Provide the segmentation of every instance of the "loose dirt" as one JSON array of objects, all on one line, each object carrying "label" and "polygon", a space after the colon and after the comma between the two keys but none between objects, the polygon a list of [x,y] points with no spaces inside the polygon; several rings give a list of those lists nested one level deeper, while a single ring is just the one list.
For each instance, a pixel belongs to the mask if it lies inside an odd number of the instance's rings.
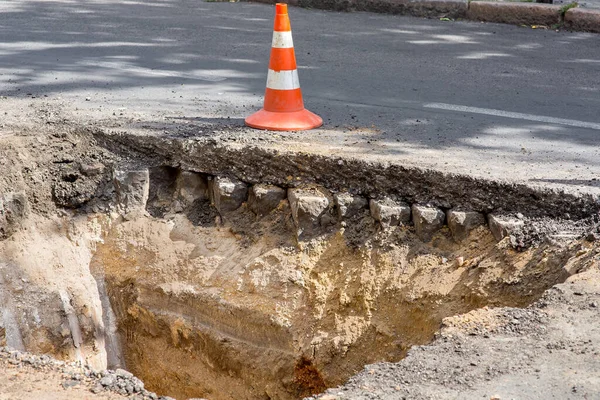
[{"label": "loose dirt", "polygon": [[507,308],[485,308],[445,319],[435,341],[430,345],[413,347],[405,359],[398,363],[383,363],[366,366],[363,371],[341,387],[328,390],[326,394],[316,397],[322,400],[349,399],[510,399],[598,399],[600,391],[600,329],[595,322],[600,315],[600,275],[598,256],[595,261],[587,270],[548,290],[541,299],[525,309]]},{"label": "loose dirt", "polygon": [[[191,139],[185,134],[151,137],[93,131],[61,119],[59,111],[43,105],[22,110],[31,123],[26,127],[8,119],[0,139],[0,195],[27,198],[27,208],[9,216],[10,228],[0,242],[0,342],[18,350],[51,355],[63,361],[80,363],[49,368],[2,360],[7,372],[1,375],[14,399],[43,387],[36,379],[48,378],[48,392],[79,398],[114,395],[90,392],[97,386],[91,371],[125,368],[143,380],[147,389],[181,399],[202,397],[221,399],[302,398],[342,384],[368,364],[384,361],[393,363],[375,364],[329,395],[351,398],[451,398],[457,394],[512,396],[520,392],[535,399],[535,390],[521,389],[519,378],[570,384],[549,386],[548,394],[597,393],[592,376],[577,365],[584,364],[596,372],[596,362],[586,358],[595,351],[593,325],[580,322],[595,316],[598,253],[595,237],[584,234],[593,227],[597,204],[589,197],[566,197],[561,194],[462,178],[455,183],[443,174],[393,167],[383,170],[365,163],[298,154],[267,152],[251,147],[224,145],[212,138]],[[381,227],[365,209],[344,222],[329,218],[314,238],[299,241],[287,199],[265,217],[258,217],[244,204],[233,212],[218,213],[207,196],[183,203],[176,182],[182,172],[210,182],[217,176],[236,177],[247,184],[268,183],[287,188],[317,184],[330,195],[345,188],[368,199],[389,192],[409,202],[430,201],[445,210],[459,204],[483,212],[498,210],[517,213],[524,204],[525,239],[496,241],[485,225],[474,230],[465,241],[457,243],[445,226],[427,244],[418,239],[412,226]],[[127,200],[151,199],[139,209],[124,211],[121,192],[137,188],[115,185],[116,173],[149,170],[148,191]],[[81,380],[60,369],[87,365]],[[564,379],[569,364],[585,379]],[[460,188],[463,183],[474,190],[476,199]],[[538,196],[527,202],[521,198],[524,193]]]}]

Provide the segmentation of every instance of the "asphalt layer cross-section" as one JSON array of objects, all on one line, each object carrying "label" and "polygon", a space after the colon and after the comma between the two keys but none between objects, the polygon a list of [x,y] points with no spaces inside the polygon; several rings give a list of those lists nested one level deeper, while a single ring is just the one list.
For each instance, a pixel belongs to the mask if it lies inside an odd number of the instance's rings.
[{"label": "asphalt layer cross-section", "polygon": [[[326,124],[322,129],[295,135],[293,143],[272,141],[269,146],[389,162],[581,192],[600,193],[600,35],[471,22],[429,20],[367,13],[341,13],[289,8],[305,106],[322,116]],[[137,121],[139,125],[174,121],[242,128],[243,118],[260,107],[265,85],[272,31],[273,7],[261,4],[209,2],[194,0],[11,0],[0,2],[0,95],[5,96],[0,105],[16,101],[60,102],[65,111],[82,121]],[[247,133],[251,140],[274,136],[273,132]]]}]

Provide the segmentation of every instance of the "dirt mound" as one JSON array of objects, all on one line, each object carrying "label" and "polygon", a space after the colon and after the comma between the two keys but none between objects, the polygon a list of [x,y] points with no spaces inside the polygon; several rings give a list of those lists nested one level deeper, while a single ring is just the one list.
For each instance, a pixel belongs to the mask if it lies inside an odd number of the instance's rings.
[{"label": "dirt mound", "polygon": [[600,331],[595,323],[600,316],[600,272],[597,248],[593,253],[595,259],[588,264],[587,270],[548,290],[539,301],[524,309],[508,308],[485,308],[445,319],[443,328],[431,345],[413,347],[402,362],[369,365],[360,373],[343,386],[328,390],[326,394],[316,397],[321,400],[364,399],[513,399],[546,399],[550,398],[587,399],[597,398],[600,388],[597,377],[600,370]]}]

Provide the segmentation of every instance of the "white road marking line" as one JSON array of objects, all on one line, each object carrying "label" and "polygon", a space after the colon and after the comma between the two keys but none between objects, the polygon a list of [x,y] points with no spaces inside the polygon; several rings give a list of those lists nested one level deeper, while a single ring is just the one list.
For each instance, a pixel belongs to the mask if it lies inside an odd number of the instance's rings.
[{"label": "white road marking line", "polygon": [[428,103],[423,105],[423,107],[428,108],[439,109],[451,111],[472,113],[497,116],[506,118],[526,120],[547,123],[571,126],[573,127],[586,128],[600,130],[600,123],[588,122],[583,121],[559,118],[506,111],[500,110],[465,106],[440,103]]}]

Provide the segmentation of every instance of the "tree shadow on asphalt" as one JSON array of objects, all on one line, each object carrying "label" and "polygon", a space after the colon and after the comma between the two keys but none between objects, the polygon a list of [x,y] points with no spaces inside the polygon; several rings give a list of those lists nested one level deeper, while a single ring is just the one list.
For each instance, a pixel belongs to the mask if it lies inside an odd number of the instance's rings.
[{"label": "tree shadow on asphalt", "polygon": [[[600,74],[587,75],[587,86],[566,84],[562,75],[543,77],[543,64],[560,57],[561,67],[574,74],[596,66],[592,59],[571,63],[595,36],[587,34],[559,34],[549,40],[546,32],[526,31],[518,27],[470,23],[448,23],[362,13],[340,14],[292,8],[291,13],[302,85],[308,108],[325,117],[324,131],[360,151],[402,155],[412,148],[441,149],[450,147],[501,149],[528,135],[535,135],[542,140],[591,146],[598,144],[595,135],[589,131],[504,119],[472,121],[472,114],[425,111],[422,103],[435,101],[493,108],[498,106],[497,97],[514,111],[527,110],[532,99],[513,92],[515,79],[524,90],[540,93],[535,103],[547,103],[548,88],[560,86],[578,102],[570,107],[579,111],[582,119],[595,120],[600,104]],[[0,6],[0,49],[4,56],[0,61],[1,79],[5,84],[0,93],[10,97],[69,94],[96,90],[110,102],[141,89],[158,88],[157,92],[143,92],[140,98],[128,98],[134,109],[137,103],[176,108],[188,99],[169,89],[177,85],[199,94],[192,99],[198,110],[197,114],[185,118],[200,126],[216,125],[241,129],[244,115],[258,109],[264,90],[272,28],[272,8],[255,4],[208,3],[189,0],[163,0],[133,1],[101,0],[90,2],[24,0]],[[495,138],[498,144],[488,142],[483,146],[477,139],[484,136]],[[151,125],[156,121],[140,121],[139,125]],[[503,34],[515,39],[507,42],[502,39]],[[227,96],[228,101],[219,102],[220,95]]]},{"label": "tree shadow on asphalt", "polygon": [[[6,84],[1,93],[7,96],[48,93],[66,93],[83,88],[109,90],[132,89],[170,84],[195,84],[200,89],[227,80],[231,90],[240,91],[265,90],[258,85],[252,86],[253,72],[238,66],[259,64],[257,60],[245,58],[240,49],[266,44],[266,57],[271,32],[268,26],[246,31],[242,42],[234,43],[227,39],[227,32],[216,35],[227,43],[223,46],[215,42],[215,32],[230,25],[237,31],[238,20],[253,21],[248,12],[230,14],[228,9],[212,10],[204,7],[209,3],[173,0],[138,2],[126,2],[105,0],[88,3],[60,1],[23,1],[7,11],[0,8],[2,40],[0,45],[5,55],[0,62]],[[249,67],[257,72],[265,73],[266,68]],[[214,44],[203,47],[203,37]]]}]

